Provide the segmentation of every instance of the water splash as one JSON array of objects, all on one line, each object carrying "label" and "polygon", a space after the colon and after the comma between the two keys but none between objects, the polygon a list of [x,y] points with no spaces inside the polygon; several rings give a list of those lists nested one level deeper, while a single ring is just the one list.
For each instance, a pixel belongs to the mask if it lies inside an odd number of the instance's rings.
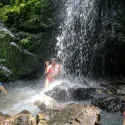
[{"label": "water splash", "polygon": [[65,1],[65,13],[63,13],[64,20],[63,21],[59,27],[59,30],[61,30],[61,32],[59,36],[57,37],[57,41],[56,48],[58,52],[57,51],[57,56],[61,61],[66,73],[72,72],[75,74],[82,74],[82,72],[87,72],[89,68],[90,70],[91,65],[90,52],[92,48],[91,47],[92,42],[93,44],[92,38],[94,35],[95,25],[96,13],[97,15],[96,8],[96,0],[78,0],[76,1],[72,0],[69,0]]}]

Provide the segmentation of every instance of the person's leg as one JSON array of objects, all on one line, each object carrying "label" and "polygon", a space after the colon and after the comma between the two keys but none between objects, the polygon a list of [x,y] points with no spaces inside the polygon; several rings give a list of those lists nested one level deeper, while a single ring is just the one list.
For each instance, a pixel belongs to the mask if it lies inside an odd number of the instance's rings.
[{"label": "person's leg", "polygon": [[7,95],[8,93],[6,89],[5,90],[4,86],[0,86],[0,90],[5,94]]},{"label": "person's leg", "polygon": [[45,87],[46,89],[49,85],[49,79],[47,77],[45,80]]},{"label": "person's leg", "polygon": [[48,76],[45,80],[45,88],[46,88],[55,80],[53,78],[49,77]]},{"label": "person's leg", "polygon": [[125,116],[124,118],[123,125],[125,125]]}]

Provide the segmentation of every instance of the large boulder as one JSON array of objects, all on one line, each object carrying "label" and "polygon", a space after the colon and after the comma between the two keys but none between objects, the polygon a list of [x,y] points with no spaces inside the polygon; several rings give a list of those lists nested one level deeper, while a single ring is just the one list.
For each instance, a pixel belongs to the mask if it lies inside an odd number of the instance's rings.
[{"label": "large boulder", "polygon": [[3,27],[0,30],[0,51],[1,55],[0,60],[0,78],[6,78],[10,80],[20,78],[32,72],[36,69],[39,64],[40,66],[38,59],[34,56],[36,55],[32,53],[22,47],[22,46],[15,42],[13,42],[14,38],[14,36],[10,31]]},{"label": "large boulder", "polygon": [[9,125],[7,124],[12,125],[36,125],[36,120],[29,111],[23,111],[18,114],[6,119],[3,123],[5,123],[1,125],[4,125],[6,124]]},{"label": "large boulder", "polygon": [[42,110],[47,109],[51,109],[55,107],[58,107],[60,105],[57,101],[50,97],[45,95],[43,95],[40,100],[35,101],[34,104],[38,107],[40,107],[38,108]]},{"label": "large boulder", "polygon": [[8,64],[7,60],[8,62],[7,58],[8,60],[9,51],[8,50],[10,46],[9,43],[10,45],[9,40],[10,42],[13,38],[14,37],[12,33],[6,29],[0,26],[0,54],[1,52],[0,61],[0,78],[5,78],[11,75],[12,74],[12,70],[11,70],[9,66],[8,68],[7,62]]},{"label": "large boulder", "polygon": [[121,112],[119,111],[123,112],[125,109],[125,102],[123,101],[124,100],[118,97],[114,97],[116,96],[112,97],[114,96],[111,97],[99,98],[93,100],[92,103],[94,105],[100,108],[109,112]]},{"label": "large boulder", "polygon": [[79,125],[100,125],[100,109],[96,107],[82,105],[82,104],[66,104],[62,106],[57,107],[59,108],[48,110],[44,110],[40,112],[37,116],[37,124],[40,125],[52,125],[56,124],[61,125],[68,125],[72,124]]},{"label": "large boulder", "polygon": [[61,102],[70,101],[78,101],[82,100],[91,99],[93,98],[95,93],[96,93],[96,88],[88,87],[82,87],[79,85],[70,85],[72,86],[68,85],[71,83],[64,82],[63,83],[57,86],[56,86],[51,90],[46,91],[45,93],[46,95],[51,97],[56,100]]}]

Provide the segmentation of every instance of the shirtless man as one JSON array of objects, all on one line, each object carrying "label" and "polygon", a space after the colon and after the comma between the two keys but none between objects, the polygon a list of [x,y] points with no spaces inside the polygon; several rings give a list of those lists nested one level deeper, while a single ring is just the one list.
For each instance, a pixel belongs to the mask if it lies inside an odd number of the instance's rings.
[{"label": "shirtless man", "polygon": [[46,64],[45,75],[46,75],[45,82],[45,88],[49,86],[50,84],[51,83],[56,79],[54,78],[58,78],[57,77],[60,73],[60,66],[61,65],[57,64],[57,62],[56,58],[53,58],[50,66],[47,62]]}]

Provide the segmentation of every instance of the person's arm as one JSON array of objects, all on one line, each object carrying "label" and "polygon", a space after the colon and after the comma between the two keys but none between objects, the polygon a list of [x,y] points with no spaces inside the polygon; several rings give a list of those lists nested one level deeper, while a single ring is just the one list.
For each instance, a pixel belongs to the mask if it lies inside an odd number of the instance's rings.
[{"label": "person's arm", "polygon": [[46,67],[44,73],[45,75],[48,74],[49,64],[47,61],[45,65],[46,65]]},{"label": "person's arm", "polygon": [[8,94],[7,90],[4,88],[3,87],[3,92],[6,96]]}]

